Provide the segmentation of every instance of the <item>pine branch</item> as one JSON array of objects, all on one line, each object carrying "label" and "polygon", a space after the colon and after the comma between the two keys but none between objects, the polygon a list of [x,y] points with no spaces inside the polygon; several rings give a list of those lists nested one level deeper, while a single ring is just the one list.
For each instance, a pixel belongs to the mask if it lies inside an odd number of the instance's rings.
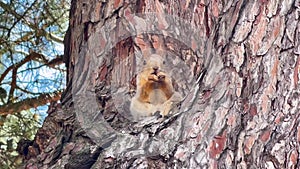
[{"label": "pine branch", "polygon": [[[0,77],[0,83],[4,80],[5,76],[12,70],[17,69],[26,63],[33,60],[37,60],[39,58],[46,58],[42,54],[34,52],[31,52],[31,53],[24,58],[24,59],[19,62],[8,67],[3,73]],[[44,59],[40,62],[43,63],[47,66],[52,68],[55,67],[55,66],[63,63],[62,56],[58,56],[58,57],[51,60],[48,60]]]},{"label": "pine branch", "polygon": [[40,56],[40,54],[33,52],[31,53],[24,58],[24,59],[17,63],[8,67],[0,77],[0,83],[2,82],[5,77],[9,72],[10,71],[14,69],[18,69],[20,67],[24,64]]},{"label": "pine branch", "polygon": [[44,105],[50,102],[57,101],[61,98],[62,91],[56,91],[56,92],[50,93],[45,93],[38,96],[34,98],[28,98],[21,101],[15,103],[11,103],[4,105],[0,106],[0,115],[4,115],[13,114],[19,112],[23,110],[27,110],[31,108],[36,108],[36,107]]}]

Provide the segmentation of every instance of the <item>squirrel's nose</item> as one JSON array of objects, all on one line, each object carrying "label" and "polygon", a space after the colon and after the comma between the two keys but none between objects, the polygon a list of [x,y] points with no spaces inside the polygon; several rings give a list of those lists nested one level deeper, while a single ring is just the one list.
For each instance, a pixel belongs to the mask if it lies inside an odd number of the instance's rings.
[{"label": "squirrel's nose", "polygon": [[155,71],[156,71],[160,68],[158,66],[154,66],[153,69]]}]

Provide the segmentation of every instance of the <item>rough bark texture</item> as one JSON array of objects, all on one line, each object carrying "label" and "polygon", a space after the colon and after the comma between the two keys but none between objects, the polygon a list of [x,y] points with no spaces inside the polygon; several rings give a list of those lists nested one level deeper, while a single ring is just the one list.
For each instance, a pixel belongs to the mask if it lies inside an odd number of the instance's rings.
[{"label": "rough bark texture", "polygon": [[[299,76],[300,72],[300,2],[291,0],[279,1],[208,1],[142,0],[133,2],[120,0],[100,1],[72,0],[69,41],[66,45],[66,59],[68,66],[68,87],[62,98],[62,107],[53,105],[43,127],[39,131],[33,144],[25,147],[23,151],[27,167],[42,168],[300,168],[299,146],[300,142],[300,86]],[[135,87],[135,77],[138,67],[137,60],[138,51],[143,55],[154,53],[171,55],[183,62],[187,67],[184,73],[187,77],[176,79],[177,89],[185,96],[180,106],[169,117],[161,118],[155,116],[136,122],[131,120],[128,107],[131,92]],[[177,69],[176,65],[169,64]]]}]

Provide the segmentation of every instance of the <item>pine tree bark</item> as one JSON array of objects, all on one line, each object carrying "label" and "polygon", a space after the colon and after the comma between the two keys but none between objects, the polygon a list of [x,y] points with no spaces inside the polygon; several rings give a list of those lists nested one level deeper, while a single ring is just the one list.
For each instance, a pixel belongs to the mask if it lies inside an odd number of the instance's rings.
[{"label": "pine tree bark", "polygon": [[[209,1],[141,0],[130,2],[121,0],[93,1],[73,0],[71,5],[70,28],[66,43],[65,60],[68,67],[68,86],[61,100],[61,105],[53,104],[43,126],[37,134],[33,143],[20,150],[25,159],[27,168],[300,168],[299,146],[300,142],[300,112],[299,95],[300,84],[299,80],[300,70],[300,25],[299,21],[300,1],[295,0],[277,1]],[[177,89],[185,95],[181,104],[170,116],[163,118],[155,116],[136,122],[130,117],[129,104],[135,88],[135,76],[138,69],[138,55],[148,55],[153,52],[172,56],[177,64],[167,64],[177,71],[176,80]]]}]

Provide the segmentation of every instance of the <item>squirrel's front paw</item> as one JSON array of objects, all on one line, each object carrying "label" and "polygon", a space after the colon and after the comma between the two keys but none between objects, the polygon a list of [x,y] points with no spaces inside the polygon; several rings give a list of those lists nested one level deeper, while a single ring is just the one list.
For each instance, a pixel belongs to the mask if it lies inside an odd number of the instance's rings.
[{"label": "squirrel's front paw", "polygon": [[159,81],[164,81],[166,76],[165,73],[159,72],[157,75]]},{"label": "squirrel's front paw", "polygon": [[160,78],[156,75],[154,74],[152,74],[148,76],[148,80],[154,81],[158,81],[159,79]]}]

